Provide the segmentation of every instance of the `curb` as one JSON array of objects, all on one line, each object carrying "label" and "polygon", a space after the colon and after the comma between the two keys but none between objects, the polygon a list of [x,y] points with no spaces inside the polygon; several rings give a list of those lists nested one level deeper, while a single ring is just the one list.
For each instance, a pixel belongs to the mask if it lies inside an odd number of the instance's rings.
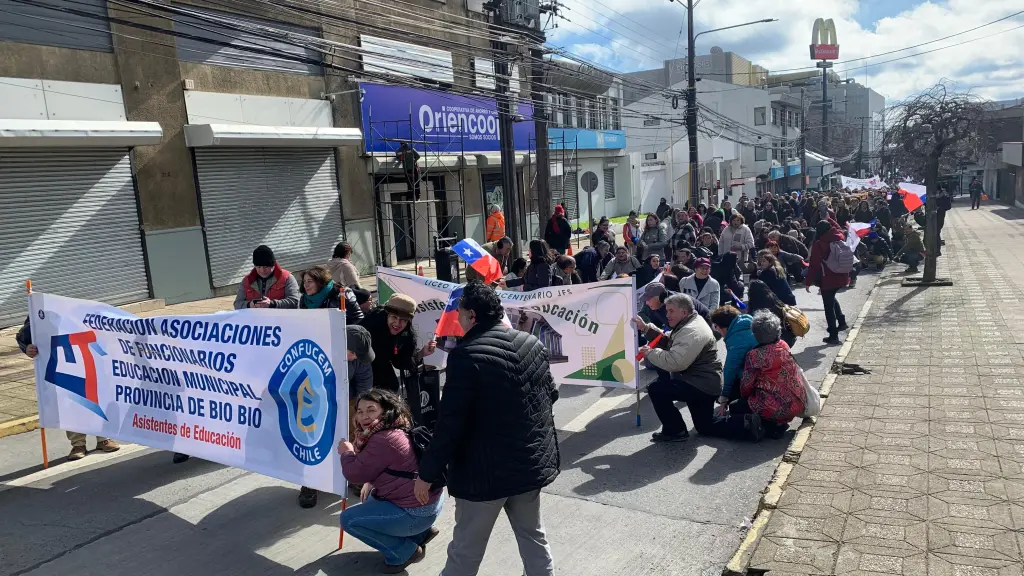
[{"label": "curb", "polygon": [[[744,539],[723,570],[723,576],[744,576],[748,574],[749,563],[772,514],[784,493],[788,478],[799,459],[814,427],[818,417],[805,417],[773,474],[772,479],[762,492],[755,515]],[[879,278],[870,290],[854,324],[833,362],[833,366],[842,363],[849,354],[855,341],[859,334],[861,326],[873,302],[874,296],[883,277]],[[822,381],[819,388],[823,407],[839,375],[829,372]]]},{"label": "curb", "polygon": [[39,428],[39,415],[32,416],[6,422],[0,424],[0,438],[15,435],[32,431]]}]

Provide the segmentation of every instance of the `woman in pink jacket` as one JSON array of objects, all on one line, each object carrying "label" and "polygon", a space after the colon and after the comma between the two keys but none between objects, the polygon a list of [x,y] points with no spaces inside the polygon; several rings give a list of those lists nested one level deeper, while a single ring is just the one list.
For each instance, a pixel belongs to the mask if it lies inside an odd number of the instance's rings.
[{"label": "woman in pink jacket", "polygon": [[438,534],[433,525],[443,506],[443,489],[432,491],[427,505],[421,505],[415,495],[413,489],[418,470],[418,461],[409,436],[413,417],[404,401],[392,392],[377,388],[361,394],[356,403],[356,434],[353,443],[342,441],[338,447],[343,473],[349,482],[362,485],[361,496],[362,504],[346,509],[341,516],[341,525],[345,531],[384,554],[383,572],[390,574],[402,573],[409,565],[424,559],[426,544]]}]

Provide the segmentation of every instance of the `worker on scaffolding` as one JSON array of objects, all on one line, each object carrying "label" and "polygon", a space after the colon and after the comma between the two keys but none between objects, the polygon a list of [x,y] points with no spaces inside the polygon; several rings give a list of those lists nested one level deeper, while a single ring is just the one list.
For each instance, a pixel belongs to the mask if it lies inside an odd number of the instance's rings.
[{"label": "worker on scaffolding", "polygon": [[420,200],[420,174],[418,164],[420,155],[415,149],[411,148],[407,142],[402,142],[396,152],[396,160],[402,164],[407,185],[407,191],[411,194],[415,192],[415,200]]}]

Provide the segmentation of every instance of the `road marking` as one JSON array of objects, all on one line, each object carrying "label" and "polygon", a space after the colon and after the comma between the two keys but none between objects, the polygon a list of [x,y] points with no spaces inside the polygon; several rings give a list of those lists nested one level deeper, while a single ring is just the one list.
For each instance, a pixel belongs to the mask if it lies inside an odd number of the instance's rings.
[{"label": "road marking", "polygon": [[78,470],[85,467],[99,464],[103,464],[146,450],[146,446],[131,444],[122,444],[120,450],[111,453],[91,452],[86,457],[79,460],[62,463],[0,484],[0,491],[6,488],[22,487],[60,475]]},{"label": "road marking", "polygon": [[605,413],[616,408],[627,401],[636,402],[636,395],[615,395],[601,397],[566,425],[558,429],[562,441],[574,434],[582,431],[593,421]]}]

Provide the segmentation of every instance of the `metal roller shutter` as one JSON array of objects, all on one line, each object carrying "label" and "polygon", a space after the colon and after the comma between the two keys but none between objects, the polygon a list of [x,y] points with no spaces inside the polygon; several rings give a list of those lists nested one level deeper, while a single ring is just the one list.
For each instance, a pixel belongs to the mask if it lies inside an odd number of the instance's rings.
[{"label": "metal roller shutter", "polygon": [[0,152],[0,328],[22,322],[27,311],[23,280],[32,279],[34,290],[70,297],[97,300],[116,305],[148,299],[149,291],[129,157],[127,149],[7,149]]},{"label": "metal roller shutter", "polygon": [[273,249],[281,266],[291,271],[298,271],[315,264],[325,264],[330,258],[334,247],[343,237],[339,195],[333,149],[325,148],[299,149],[252,148],[211,148],[194,150],[213,286],[220,287],[236,284],[252,269],[251,253],[257,245],[266,244]]}]

